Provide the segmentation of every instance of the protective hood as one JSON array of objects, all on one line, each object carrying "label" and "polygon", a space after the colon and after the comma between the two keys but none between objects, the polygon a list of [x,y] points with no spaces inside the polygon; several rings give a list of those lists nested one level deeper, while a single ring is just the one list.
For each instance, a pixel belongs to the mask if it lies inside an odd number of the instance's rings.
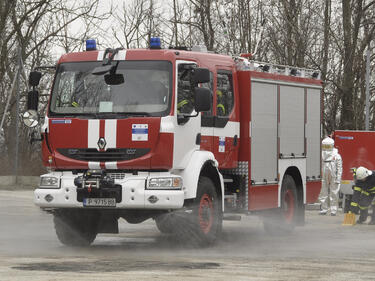
[{"label": "protective hood", "polygon": [[332,138],[328,137],[326,137],[322,142],[322,160],[326,162],[328,161],[332,161],[335,154],[337,154],[337,148],[335,153],[334,151],[334,141]]}]

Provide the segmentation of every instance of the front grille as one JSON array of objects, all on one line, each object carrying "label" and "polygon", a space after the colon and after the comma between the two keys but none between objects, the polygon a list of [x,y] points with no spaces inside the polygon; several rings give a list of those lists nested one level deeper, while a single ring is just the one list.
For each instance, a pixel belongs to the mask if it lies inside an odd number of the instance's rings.
[{"label": "front grille", "polygon": [[108,176],[113,179],[121,180],[125,178],[125,173],[107,173],[107,177]]},{"label": "front grille", "polygon": [[72,159],[84,161],[106,162],[117,161],[123,161],[132,160],[143,156],[150,152],[150,148],[120,148],[108,149],[105,151],[98,151],[97,149],[87,148],[65,148],[63,149],[61,148],[56,150],[64,156]]}]

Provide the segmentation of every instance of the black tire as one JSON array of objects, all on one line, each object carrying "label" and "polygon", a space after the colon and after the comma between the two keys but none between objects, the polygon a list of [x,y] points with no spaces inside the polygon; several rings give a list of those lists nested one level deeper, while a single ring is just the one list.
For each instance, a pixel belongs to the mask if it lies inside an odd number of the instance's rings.
[{"label": "black tire", "polygon": [[173,218],[172,220],[171,215],[167,214],[162,214],[164,215],[157,216],[155,219],[156,225],[158,229],[161,233],[168,234],[174,233],[175,228]]},{"label": "black tire", "polygon": [[217,239],[220,236],[222,228],[222,212],[221,203],[212,180],[203,176],[199,178],[197,195],[190,207],[192,211],[188,218],[187,223],[185,222],[179,226],[177,235],[181,235],[185,241],[189,242],[191,246],[204,247],[212,245]]},{"label": "black tire", "polygon": [[95,239],[97,235],[98,231],[98,226],[99,218],[93,213],[84,212],[83,210],[59,210],[54,213],[54,224],[56,233],[58,238],[61,243],[67,246],[71,246],[80,247],[89,246]]},{"label": "black tire", "polygon": [[291,233],[294,229],[296,225],[299,205],[296,185],[294,179],[289,175],[285,175],[282,182],[281,195],[281,207],[273,210],[266,214],[263,218],[264,228],[267,233],[274,234],[286,234]]}]

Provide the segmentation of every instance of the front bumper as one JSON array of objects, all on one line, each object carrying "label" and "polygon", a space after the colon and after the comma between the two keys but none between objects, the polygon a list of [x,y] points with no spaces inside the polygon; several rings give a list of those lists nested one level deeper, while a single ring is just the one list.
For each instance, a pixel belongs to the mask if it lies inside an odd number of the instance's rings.
[{"label": "front bumper", "polygon": [[[160,173],[144,173],[141,175],[126,174],[123,179],[115,179],[115,184],[121,185],[121,202],[116,203],[116,207],[110,207],[117,209],[157,209],[161,210],[176,209],[183,208],[185,194],[183,190],[150,190],[146,189],[146,182],[149,176],[160,176]],[[34,192],[34,203],[38,206],[45,209],[54,208],[95,208],[93,207],[84,207],[82,202],[77,201],[77,188],[74,184],[74,178],[78,176],[70,173],[61,174],[60,181],[60,188],[56,189],[50,188],[37,188]],[[167,175],[163,172],[163,176]]]}]

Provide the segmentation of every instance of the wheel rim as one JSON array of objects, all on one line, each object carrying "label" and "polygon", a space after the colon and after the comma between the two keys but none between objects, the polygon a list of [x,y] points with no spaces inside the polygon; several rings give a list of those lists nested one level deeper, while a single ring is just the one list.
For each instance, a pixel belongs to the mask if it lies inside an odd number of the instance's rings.
[{"label": "wheel rim", "polygon": [[295,199],[292,190],[288,189],[289,190],[286,190],[284,197],[284,215],[287,222],[292,222],[294,216],[295,206]]},{"label": "wheel rim", "polygon": [[204,194],[201,199],[200,202],[198,215],[199,217],[199,222],[201,230],[206,234],[210,231],[213,223],[213,219],[214,213],[212,198],[208,195]]}]

